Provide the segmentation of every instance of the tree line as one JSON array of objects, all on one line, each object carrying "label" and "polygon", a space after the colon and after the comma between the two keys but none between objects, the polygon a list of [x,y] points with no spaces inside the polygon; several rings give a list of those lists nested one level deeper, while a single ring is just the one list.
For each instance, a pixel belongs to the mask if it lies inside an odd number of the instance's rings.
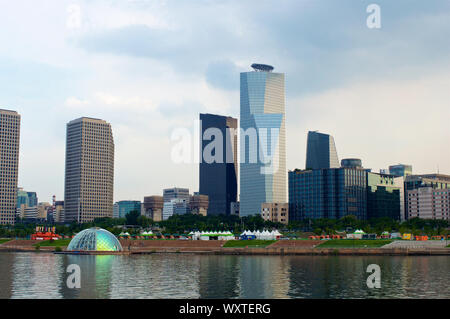
[{"label": "tree line", "polygon": [[142,229],[153,229],[155,233],[168,234],[185,234],[191,231],[231,231],[238,234],[246,230],[268,230],[277,229],[282,232],[296,235],[309,234],[313,233],[317,235],[326,234],[330,235],[342,232],[352,232],[357,229],[361,229],[368,233],[375,233],[379,235],[385,231],[391,232],[410,233],[414,235],[450,235],[448,220],[432,220],[415,218],[402,222],[388,218],[380,218],[365,220],[359,220],[352,214],[339,219],[307,219],[299,221],[292,221],[287,225],[265,221],[259,215],[243,217],[232,215],[216,215],[206,216],[190,214],[172,216],[166,221],[156,222],[145,216],[141,216],[139,211],[132,211],[123,218],[97,218],[91,222],[80,224],[74,222],[67,224],[17,223],[13,226],[0,226],[0,238],[26,238],[35,232],[36,226],[55,226],[57,234],[71,236],[86,228],[99,227],[118,235],[125,230],[132,235],[139,234]]}]

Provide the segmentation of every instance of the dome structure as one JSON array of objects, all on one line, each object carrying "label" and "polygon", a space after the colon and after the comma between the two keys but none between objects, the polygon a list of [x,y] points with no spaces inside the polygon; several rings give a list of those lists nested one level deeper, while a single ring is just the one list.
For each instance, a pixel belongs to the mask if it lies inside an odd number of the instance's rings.
[{"label": "dome structure", "polygon": [[106,230],[97,227],[93,227],[95,228],[86,229],[80,232],[72,239],[67,248],[67,251],[103,251],[107,252],[109,251],[114,252],[123,251],[122,247],[119,241],[113,234]]}]

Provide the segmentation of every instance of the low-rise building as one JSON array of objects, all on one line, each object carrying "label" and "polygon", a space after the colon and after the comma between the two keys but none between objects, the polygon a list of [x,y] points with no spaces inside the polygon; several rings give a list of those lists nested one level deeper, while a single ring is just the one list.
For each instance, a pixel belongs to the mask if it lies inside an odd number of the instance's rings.
[{"label": "low-rise building", "polygon": [[263,203],[261,209],[261,214],[262,218],[266,221],[276,222],[279,223],[288,224],[289,220],[289,204],[287,203]]},{"label": "low-rise building", "polygon": [[240,203],[238,202],[231,202],[230,205],[230,215],[234,215],[239,216],[240,214]]},{"label": "low-rise building", "polygon": [[43,220],[47,220],[48,212],[52,207],[53,206],[49,203],[47,202],[43,202],[38,204],[37,209],[38,215],[37,213],[37,218]]},{"label": "low-rise building", "polygon": [[[422,175],[409,175],[405,177],[404,187],[405,189],[405,209],[407,218],[410,218],[410,216],[415,216],[419,213],[414,209],[411,213],[409,210],[409,198],[410,198],[409,194],[411,191],[418,190],[422,188],[429,188],[437,191],[442,190],[450,190],[450,175],[438,174],[424,174]],[[414,196],[422,194],[426,194],[431,191],[418,191],[415,193],[411,193],[413,198],[412,204],[415,204]]]},{"label": "low-rise building", "polygon": [[412,175],[412,167],[411,165],[399,164],[397,165],[393,165],[389,166],[389,173],[392,175],[399,177],[404,177]]},{"label": "low-rise building", "polygon": [[190,208],[190,212],[193,214],[201,215],[203,216],[207,216],[207,214],[209,206],[209,199],[208,195],[204,195],[196,194],[192,196],[191,195],[189,204]]},{"label": "low-rise building", "polygon": [[143,202],[144,210],[144,215],[147,217],[152,219],[153,221],[158,222],[163,221],[162,216],[164,201],[163,196],[146,196],[148,197],[144,197],[144,204]]},{"label": "low-rise building", "polygon": [[64,201],[55,201],[53,216],[54,217],[54,221],[59,223],[60,222],[64,222]]},{"label": "low-rise building", "polygon": [[163,220],[168,220],[171,216],[176,215],[183,215],[189,213],[190,208],[189,207],[189,201],[185,199],[177,198],[173,199],[172,199],[168,202],[164,202],[163,211]]},{"label": "low-rise building", "polygon": [[407,191],[407,196],[408,218],[412,218],[416,217],[424,219],[437,219],[450,220],[450,189],[444,189],[429,187],[423,187]]},{"label": "low-rise building", "polygon": [[404,188],[403,177],[397,177],[393,175],[368,172],[367,175],[367,188],[368,192],[367,197],[367,219],[386,217],[397,220],[405,220],[404,205]]},{"label": "low-rise building", "polygon": [[37,219],[38,217],[38,208],[37,206],[31,207],[27,207],[23,206],[23,209],[21,214],[21,218],[29,220],[32,219]]},{"label": "low-rise building", "polygon": [[129,213],[133,211],[138,211],[140,215],[141,213],[141,203],[140,201],[128,200],[123,200],[125,201],[120,201],[115,203],[113,207],[113,217],[116,218],[125,218],[125,216]]}]

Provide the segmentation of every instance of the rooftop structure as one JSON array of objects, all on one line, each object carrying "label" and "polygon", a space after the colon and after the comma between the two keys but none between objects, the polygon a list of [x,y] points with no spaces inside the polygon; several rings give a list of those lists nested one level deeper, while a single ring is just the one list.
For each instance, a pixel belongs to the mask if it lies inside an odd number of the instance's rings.
[{"label": "rooftop structure", "polygon": [[259,64],[255,63],[250,66],[255,70],[253,71],[260,72],[272,72],[274,69],[274,67],[269,65],[263,64]]}]

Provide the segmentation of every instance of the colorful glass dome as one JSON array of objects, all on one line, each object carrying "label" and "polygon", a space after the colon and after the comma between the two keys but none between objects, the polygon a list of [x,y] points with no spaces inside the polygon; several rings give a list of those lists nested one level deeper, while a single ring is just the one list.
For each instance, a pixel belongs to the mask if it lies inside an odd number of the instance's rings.
[{"label": "colorful glass dome", "polygon": [[95,228],[86,229],[77,234],[71,241],[67,248],[67,251],[108,251],[115,252],[123,250],[121,245],[117,238],[113,234],[106,230],[99,228],[95,227]]}]

